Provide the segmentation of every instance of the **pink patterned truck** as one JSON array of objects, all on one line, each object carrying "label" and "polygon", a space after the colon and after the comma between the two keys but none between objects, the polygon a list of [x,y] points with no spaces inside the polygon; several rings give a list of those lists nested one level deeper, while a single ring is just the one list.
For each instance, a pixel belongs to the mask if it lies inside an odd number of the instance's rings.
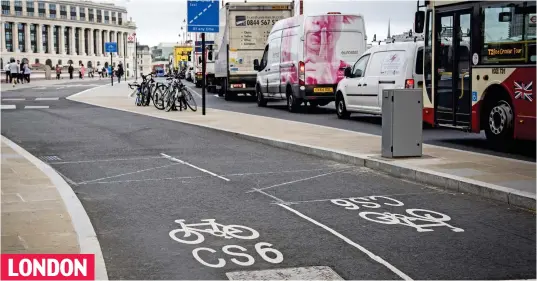
[{"label": "pink patterned truck", "polygon": [[335,90],[339,81],[344,78],[344,71],[346,67],[352,65],[367,48],[364,18],[360,15],[355,15],[336,13],[327,13],[329,14],[307,16],[301,15],[281,20],[276,23],[270,32],[263,55],[260,59],[254,60],[254,68],[257,72],[256,86],[257,102],[259,106],[265,106],[269,100],[279,100],[286,99],[289,111],[294,112],[302,103],[307,103],[311,106],[324,106],[335,100]]}]

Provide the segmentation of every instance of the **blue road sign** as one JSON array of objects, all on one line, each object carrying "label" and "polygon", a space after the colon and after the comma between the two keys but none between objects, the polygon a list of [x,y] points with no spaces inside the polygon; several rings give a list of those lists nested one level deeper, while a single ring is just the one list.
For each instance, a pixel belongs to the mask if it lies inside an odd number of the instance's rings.
[{"label": "blue road sign", "polygon": [[115,42],[106,42],[105,45],[105,51],[108,53],[112,53],[117,52],[117,43]]},{"label": "blue road sign", "polygon": [[219,0],[187,0],[187,32],[213,33],[219,33]]}]

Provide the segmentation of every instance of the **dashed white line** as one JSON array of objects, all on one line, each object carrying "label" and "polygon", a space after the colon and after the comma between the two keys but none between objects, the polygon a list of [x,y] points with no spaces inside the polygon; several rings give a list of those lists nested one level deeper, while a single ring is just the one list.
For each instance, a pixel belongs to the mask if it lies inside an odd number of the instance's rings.
[{"label": "dashed white line", "polygon": [[4,110],[5,109],[16,109],[16,106],[14,105],[2,105],[1,104],[0,109]]},{"label": "dashed white line", "polygon": [[59,100],[59,97],[54,97],[50,98],[37,98],[34,100],[39,101],[44,101],[55,100]]},{"label": "dashed white line", "polygon": [[161,168],[164,168],[176,165],[179,165],[177,164],[170,164],[166,165],[144,169],[132,172],[125,173],[117,175],[106,177],[101,178],[87,181],[84,181],[79,183],[80,185],[85,184],[86,184],[102,180],[113,178],[134,174],[147,171],[153,170]]},{"label": "dashed white line", "polygon": [[25,106],[24,109],[47,109],[50,107],[48,106]]},{"label": "dashed white line", "polygon": [[4,98],[1,100],[6,101],[23,101],[26,99],[24,98]]},{"label": "dashed white line", "polygon": [[412,280],[411,278],[395,267],[380,257],[374,254],[362,246],[354,242],[348,238],[338,232],[319,222],[311,218],[288,206],[284,204],[277,204],[280,206],[290,211],[312,223],[323,228],[342,240],[348,244],[356,248],[368,256],[373,260],[383,265],[394,273],[400,277],[405,280]]},{"label": "dashed white line", "polygon": [[193,168],[211,175],[215,177],[217,177],[226,181],[230,181],[230,180],[226,178],[209,171],[205,169],[201,168],[189,163],[184,161],[168,155],[163,153],[161,153],[161,155],[170,160],[179,163],[184,164]]},{"label": "dashed white line", "polygon": [[340,172],[348,171],[348,169],[344,169],[346,170],[340,170],[322,174],[314,176],[296,180],[282,183],[259,189],[255,189],[251,191],[246,192],[249,193],[256,191],[264,190],[276,187],[287,185],[294,183],[308,180],[312,179],[329,175],[337,173],[342,173]]}]

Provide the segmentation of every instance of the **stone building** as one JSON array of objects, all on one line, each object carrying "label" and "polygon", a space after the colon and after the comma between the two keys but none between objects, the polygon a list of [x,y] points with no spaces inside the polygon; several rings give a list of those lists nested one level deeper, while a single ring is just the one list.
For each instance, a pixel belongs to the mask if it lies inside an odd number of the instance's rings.
[{"label": "stone building", "polygon": [[71,62],[76,69],[81,62],[86,67],[106,66],[111,62],[110,53],[105,52],[104,46],[105,42],[118,42],[118,53],[114,53],[112,59],[114,65],[120,62],[124,62],[127,71],[133,74],[134,44],[128,44],[128,37],[136,32],[136,24],[131,20],[127,20],[127,9],[110,3],[100,3],[91,1],[69,0],[23,0],[1,0],[2,11],[1,40],[1,50],[2,68],[12,57],[19,60],[27,60],[33,69],[44,69],[45,64],[52,66],[58,64],[67,67]]}]

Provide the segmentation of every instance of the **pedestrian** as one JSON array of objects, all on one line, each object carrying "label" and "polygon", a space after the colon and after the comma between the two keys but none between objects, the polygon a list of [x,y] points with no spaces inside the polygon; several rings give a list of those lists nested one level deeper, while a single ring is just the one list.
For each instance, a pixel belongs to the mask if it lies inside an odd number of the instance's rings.
[{"label": "pedestrian", "polygon": [[101,80],[102,76],[102,68],[98,67],[98,72],[99,80]]},{"label": "pedestrian", "polygon": [[81,64],[80,73],[80,78],[83,79],[85,74],[85,69],[84,64]]},{"label": "pedestrian", "polygon": [[103,65],[102,72],[103,78],[107,77],[108,76],[106,67],[104,66]]},{"label": "pedestrian", "polygon": [[23,65],[18,59],[16,62],[19,66],[19,71],[16,73],[15,74],[17,81],[17,83],[22,83],[23,76],[22,78]]},{"label": "pedestrian", "polygon": [[70,79],[73,79],[73,75],[74,69],[72,65],[73,64],[69,64],[68,71]]},{"label": "pedestrian", "polygon": [[30,83],[30,78],[31,70],[29,66],[27,65],[29,64],[25,64],[24,67],[25,67],[24,70],[24,77],[27,82]]},{"label": "pedestrian", "polygon": [[123,66],[121,62],[120,62],[118,66],[117,72],[118,82],[119,84],[121,80],[122,75],[123,77],[124,71]]},{"label": "pedestrian", "polygon": [[88,76],[89,78],[93,78],[94,76],[93,71],[94,71],[93,67],[88,67]]},{"label": "pedestrian", "polygon": [[50,80],[51,78],[51,66],[47,64],[45,66],[45,78],[46,80]]},{"label": "pedestrian", "polygon": [[59,80],[61,75],[61,68],[59,64],[57,64],[56,67],[56,79]]},{"label": "pedestrian", "polygon": [[13,85],[14,88],[18,81],[17,80],[19,77],[20,70],[20,66],[18,60],[17,63],[13,57],[11,60],[10,69],[11,81]]},{"label": "pedestrian", "polygon": [[9,62],[4,66],[4,70],[6,75],[6,83],[9,83],[10,81],[10,64]]}]

